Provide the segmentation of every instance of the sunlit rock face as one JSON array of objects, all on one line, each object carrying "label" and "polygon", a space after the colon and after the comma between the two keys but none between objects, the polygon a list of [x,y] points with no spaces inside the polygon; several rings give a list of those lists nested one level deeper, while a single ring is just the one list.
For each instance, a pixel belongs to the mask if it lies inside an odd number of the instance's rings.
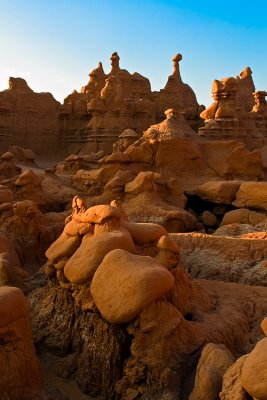
[{"label": "sunlit rock face", "polygon": [[29,147],[38,153],[47,153],[49,148],[55,148],[59,139],[59,125],[58,118],[61,107],[60,103],[56,101],[50,93],[36,93],[29,87],[24,79],[11,77],[9,80],[9,89],[0,92],[0,147],[2,151],[6,150],[9,145],[18,145],[22,147]]},{"label": "sunlit rock face", "polygon": [[205,125],[199,131],[200,135],[208,139],[235,139],[246,143],[249,147],[253,148],[262,146],[265,142],[267,135],[267,106],[265,98],[267,93],[263,91],[255,91],[255,87],[253,82],[251,69],[246,67],[237,78],[230,77],[219,80],[214,80],[212,86],[212,95],[214,102],[199,115],[205,120]]},{"label": "sunlit rock face", "polygon": [[149,79],[136,72],[130,73],[119,66],[120,57],[115,51],[111,56],[111,70],[106,75],[101,62],[89,74],[89,81],[79,92],[75,90],[65,98],[63,106],[49,93],[35,93],[23,78],[10,78],[8,89],[0,92],[0,149],[5,151],[9,145],[17,145],[30,148],[37,153],[50,157],[54,155],[67,155],[82,149],[85,153],[102,150],[106,153],[110,152],[113,144],[125,129],[134,129],[139,136],[152,124],[158,123],[164,119],[164,110],[173,107],[183,114],[191,126],[196,130],[200,123],[199,113],[204,109],[198,106],[195,94],[189,85],[182,82],[179,69],[179,62],[183,57],[179,54],[173,58],[174,71],[169,77],[165,87],[159,92],[152,92]]}]

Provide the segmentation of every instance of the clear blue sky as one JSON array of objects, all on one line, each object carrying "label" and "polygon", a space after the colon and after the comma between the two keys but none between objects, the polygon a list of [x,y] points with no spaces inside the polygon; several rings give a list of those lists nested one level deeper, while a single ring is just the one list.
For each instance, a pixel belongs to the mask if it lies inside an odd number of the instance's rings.
[{"label": "clear blue sky", "polygon": [[109,58],[112,52],[117,51],[121,58],[121,67],[133,72],[137,71],[150,79],[153,90],[158,90],[164,86],[168,76],[172,71],[172,57],[178,52],[183,54],[181,69],[183,81],[189,84],[195,91],[199,102],[207,105],[211,103],[210,91],[213,78],[219,79],[226,76],[236,76],[247,64],[252,68],[254,81],[257,89],[267,90],[267,0],[248,1],[220,0],[214,1],[132,0],[0,0],[0,91],[6,89],[9,76],[24,77],[34,91],[50,91],[60,101],[75,89],[79,90],[88,80],[88,73],[97,65],[98,61],[102,61],[105,71],[109,73]]}]

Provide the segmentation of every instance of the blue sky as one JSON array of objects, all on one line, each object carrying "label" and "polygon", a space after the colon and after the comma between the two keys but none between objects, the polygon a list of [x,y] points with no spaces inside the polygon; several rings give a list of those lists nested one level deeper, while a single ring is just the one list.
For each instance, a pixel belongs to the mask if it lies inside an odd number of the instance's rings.
[{"label": "blue sky", "polygon": [[267,0],[258,0],[257,2],[220,0],[215,1],[135,0],[33,0],[0,0],[0,91],[6,89],[9,76],[24,77],[34,91],[50,91],[60,101],[75,89],[79,90],[88,80],[88,73],[102,60],[105,71],[109,73],[110,65],[109,57],[116,50],[121,58],[121,67],[132,72],[136,71],[149,78],[153,91],[164,87],[168,76],[172,71],[172,58],[178,51],[184,55],[180,65],[183,81],[189,84],[195,92],[199,102],[207,105],[211,103],[210,93],[212,80],[228,76],[237,76],[246,65],[251,67],[255,84],[257,89],[267,90]]}]

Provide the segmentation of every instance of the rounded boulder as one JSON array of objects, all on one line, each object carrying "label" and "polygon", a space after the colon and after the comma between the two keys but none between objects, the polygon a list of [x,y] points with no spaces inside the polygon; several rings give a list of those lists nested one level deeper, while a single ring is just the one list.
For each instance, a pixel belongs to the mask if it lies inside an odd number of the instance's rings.
[{"label": "rounded boulder", "polygon": [[134,244],[130,235],[124,228],[120,230],[112,231],[93,236],[89,235],[85,235],[79,248],[67,262],[64,268],[64,273],[66,277],[71,283],[78,284],[82,284],[90,281],[106,254],[115,249],[123,249],[134,253],[136,252]]},{"label": "rounded boulder", "polygon": [[132,320],[153,301],[163,296],[166,292],[170,290],[174,284],[174,279],[171,273],[165,267],[152,257],[135,255],[123,250],[118,249],[110,252],[103,260],[95,274],[91,286],[91,292],[97,307],[104,319],[111,323],[127,323]]},{"label": "rounded boulder", "polygon": [[259,341],[251,353],[247,357],[244,364],[241,376],[241,381],[243,386],[248,393],[254,398],[258,400],[267,400],[267,371],[266,367],[267,361],[267,338],[262,339],[264,340]]}]

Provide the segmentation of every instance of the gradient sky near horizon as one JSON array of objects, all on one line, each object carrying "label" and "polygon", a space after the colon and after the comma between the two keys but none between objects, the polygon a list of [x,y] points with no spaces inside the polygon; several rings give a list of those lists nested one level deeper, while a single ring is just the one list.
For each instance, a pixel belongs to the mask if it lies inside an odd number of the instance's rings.
[{"label": "gradient sky near horizon", "polygon": [[182,53],[183,57],[180,68],[183,81],[191,86],[196,93],[198,101],[207,106],[212,102],[210,92],[213,79],[218,79],[228,76],[237,76],[247,64],[252,69],[254,82],[257,90],[267,90],[267,0],[259,0],[255,3],[246,1],[222,0],[213,1],[145,0],[45,0],[0,0],[0,91],[7,89],[9,76],[25,78],[32,89],[38,92],[51,92],[57,100],[61,101],[75,89],[79,91],[81,87],[88,82],[88,74],[101,60],[106,74],[110,69],[110,55],[116,50],[120,56],[120,66],[132,73],[136,71],[150,79],[152,90],[163,88],[172,70],[172,58],[177,52]]}]

